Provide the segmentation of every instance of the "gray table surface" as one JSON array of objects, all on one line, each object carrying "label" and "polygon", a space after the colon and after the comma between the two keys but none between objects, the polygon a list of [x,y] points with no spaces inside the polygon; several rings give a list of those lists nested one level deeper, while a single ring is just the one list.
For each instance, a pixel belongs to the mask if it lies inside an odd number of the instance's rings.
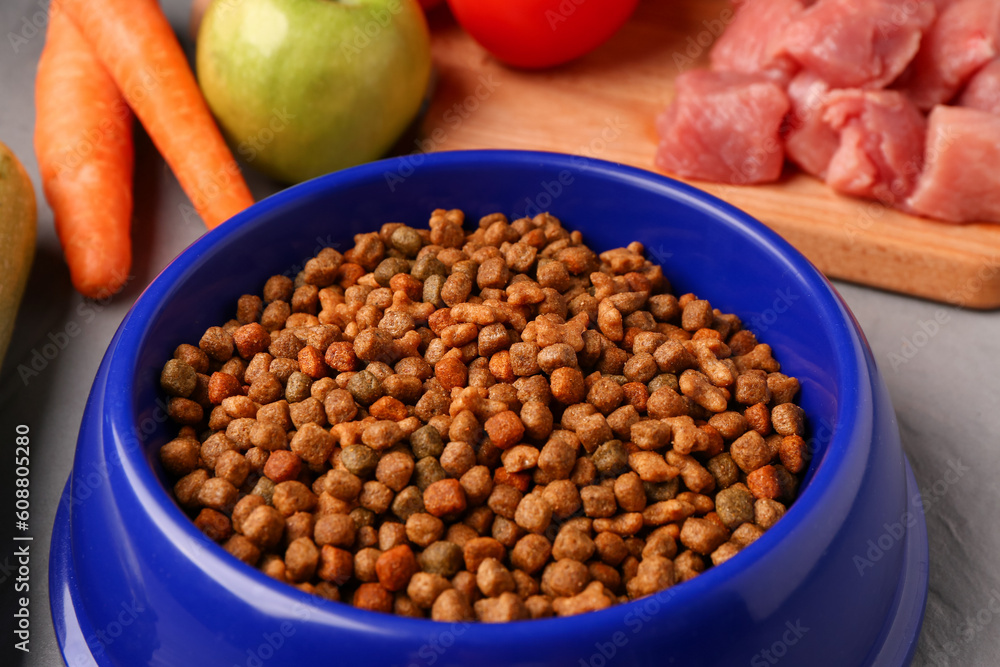
[{"label": "gray table surface", "polygon": [[[996,520],[1000,492],[1000,313],[973,312],[839,282],[838,287],[866,333],[894,402],[905,449],[923,494],[931,499],[927,516],[931,555],[930,593],[915,665],[1000,665],[1000,534]],[[102,356],[121,319],[147,283],[204,230],[198,222],[186,221],[178,208],[187,201],[174,178],[145,136],[137,135],[133,277],[123,292],[108,303],[87,302],[72,290],[53,227],[51,212],[42,197],[32,145],[34,74],[44,37],[29,28],[48,0],[4,0],[0,5],[0,139],[19,155],[34,180],[40,204],[38,249],[28,288],[0,380],[0,451],[11,457],[15,425],[27,424],[32,431],[32,534],[35,538],[30,582],[32,630],[29,656],[12,651],[13,577],[0,567],[0,656],[13,655],[0,664],[62,665],[49,614],[47,582],[47,550],[58,500],[72,464],[76,435],[87,395]],[[23,381],[16,369],[72,323],[80,329],[38,375]],[[168,16],[183,36],[187,23],[187,0],[164,1]],[[9,476],[13,461],[0,461],[0,504],[13,503]],[[275,190],[275,186],[248,173],[254,194],[259,198]],[[954,484],[945,480],[948,469],[968,468]],[[0,566],[9,556],[9,538],[0,541]]]}]

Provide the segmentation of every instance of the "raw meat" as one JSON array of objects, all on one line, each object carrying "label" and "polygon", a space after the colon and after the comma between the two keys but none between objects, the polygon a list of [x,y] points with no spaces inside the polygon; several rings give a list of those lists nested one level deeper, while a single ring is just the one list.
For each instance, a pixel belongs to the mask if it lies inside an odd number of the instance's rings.
[{"label": "raw meat", "polygon": [[951,100],[978,69],[1000,54],[1000,3],[996,0],[957,0],[944,8],[927,35],[911,66],[896,86],[909,95],[919,107],[925,111]]},{"label": "raw meat", "polygon": [[831,158],[827,170],[826,181],[833,189],[846,194],[876,199],[888,205],[899,203],[911,194],[923,164],[923,145],[926,132],[926,121],[921,113],[905,95],[895,91],[865,91],[855,90],[835,90],[826,97],[822,117],[823,121],[839,134],[839,146]]},{"label": "raw meat", "polygon": [[969,107],[1000,114],[1000,59],[995,59],[979,70],[969,82],[957,102],[959,106]]},{"label": "raw meat", "polygon": [[788,158],[805,171],[825,180],[827,167],[839,143],[839,136],[822,118],[823,105],[830,88],[824,80],[810,70],[803,70],[790,83],[787,91],[791,104],[791,111],[786,120],[786,151]]},{"label": "raw meat", "polygon": [[804,67],[813,71],[835,88],[880,88],[886,86],[900,75],[918,51],[923,33],[931,24],[936,14],[935,4],[929,0],[820,0],[805,10],[788,25],[784,42],[785,49]]},{"label": "raw meat", "polygon": [[717,41],[710,54],[712,69],[759,73],[763,73],[783,82],[787,82],[799,67],[788,54],[783,52],[782,45],[785,29],[794,17],[801,13],[805,6],[802,0],[751,0],[738,5],[735,17]]},{"label": "raw meat", "polygon": [[976,109],[959,107],[937,106],[930,114],[925,150],[925,169],[921,175],[914,193],[906,204],[915,213],[952,222],[989,221],[1000,221],[1000,172],[996,169],[1000,161],[1000,116]]},{"label": "raw meat", "polygon": [[783,89],[765,76],[745,73],[696,70],[679,75],[675,83],[676,97],[673,103],[657,120],[661,139],[655,161],[660,168],[684,177],[734,184],[758,183],[776,180],[781,171],[785,155],[779,131],[790,102]]}]

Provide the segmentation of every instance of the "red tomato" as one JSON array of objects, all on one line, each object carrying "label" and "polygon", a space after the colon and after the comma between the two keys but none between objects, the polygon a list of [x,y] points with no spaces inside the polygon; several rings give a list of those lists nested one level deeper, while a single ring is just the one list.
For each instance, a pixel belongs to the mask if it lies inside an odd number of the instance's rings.
[{"label": "red tomato", "polygon": [[428,10],[442,3],[443,0],[419,0],[419,4],[423,7],[424,10]]},{"label": "red tomato", "polygon": [[452,12],[460,24],[478,42],[499,59],[511,65],[528,68],[540,68],[561,64],[588,53],[611,37],[625,22],[635,9],[639,0],[447,0]]}]

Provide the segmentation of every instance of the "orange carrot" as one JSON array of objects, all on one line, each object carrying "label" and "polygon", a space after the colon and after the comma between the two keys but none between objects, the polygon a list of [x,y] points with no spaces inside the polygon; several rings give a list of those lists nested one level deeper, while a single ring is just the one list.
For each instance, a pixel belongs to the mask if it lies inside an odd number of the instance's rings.
[{"label": "orange carrot", "polygon": [[208,227],[213,228],[253,203],[253,199],[200,91],[179,42],[156,0],[59,0],[58,4],[74,21],[108,71]]},{"label": "orange carrot", "polygon": [[55,224],[76,289],[87,297],[102,298],[117,292],[127,280],[131,263],[130,230],[132,207],[132,179],[133,157],[132,114],[113,81],[70,19],[53,2],[46,42],[37,70],[35,147],[45,194],[54,214]]}]

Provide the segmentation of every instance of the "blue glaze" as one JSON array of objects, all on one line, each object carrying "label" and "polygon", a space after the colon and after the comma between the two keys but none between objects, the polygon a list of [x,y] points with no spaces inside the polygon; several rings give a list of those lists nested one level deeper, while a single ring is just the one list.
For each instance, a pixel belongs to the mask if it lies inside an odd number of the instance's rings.
[{"label": "blue glaze", "polygon": [[[271,196],[198,240],[153,281],[124,320],[101,365],[84,415],[73,469],[53,536],[50,590],[57,635],[69,665],[292,665],[321,660],[319,664],[429,665],[765,665],[778,656],[796,665],[902,665],[909,662],[921,624],[927,585],[926,535],[918,492],[908,477],[891,404],[861,331],[837,294],[813,266],[774,233],[741,212],[693,188],[649,172],[577,157],[532,152],[476,151],[397,158],[337,172]],[[497,626],[440,624],[361,611],[306,595],[240,563],[200,533],[172,500],[156,452],[174,433],[157,404],[159,369],[178,343],[196,341],[205,328],[231,318],[239,295],[260,290],[266,277],[294,269],[324,245],[350,246],[352,235],[394,220],[421,227],[434,207],[463,208],[471,221],[499,209],[512,217],[549,209],[597,250],[642,241],[680,294],[691,290],[725,312],[735,312],[773,348],[786,373],[799,377],[815,453],[801,496],[776,526],[729,562],[653,597],[582,616]],[[913,527],[898,537],[885,527],[909,519]]]}]

